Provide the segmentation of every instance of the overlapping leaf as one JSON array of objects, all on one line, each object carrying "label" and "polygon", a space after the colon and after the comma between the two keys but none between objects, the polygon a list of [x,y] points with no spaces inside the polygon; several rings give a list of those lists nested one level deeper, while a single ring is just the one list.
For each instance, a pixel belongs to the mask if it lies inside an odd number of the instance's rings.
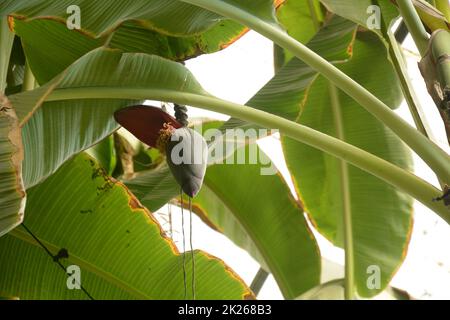
[{"label": "overlapping leaf", "polygon": [[72,14],[67,12],[70,6],[78,6],[80,11],[81,31],[97,36],[107,34],[125,21],[134,20],[162,33],[173,35],[190,35],[204,31],[212,27],[221,17],[213,13],[191,5],[174,0],[119,0],[115,1],[105,0],[92,1],[88,0],[63,0],[59,1],[43,0],[22,1],[2,0],[0,4],[0,16],[10,15],[30,19],[44,17],[63,22]]},{"label": "overlapping leaf", "polygon": [[[298,193],[306,209],[320,232],[337,245],[342,245],[342,232],[343,200],[349,195],[353,227],[353,238],[355,257],[355,276],[359,294],[366,297],[376,295],[380,290],[370,290],[366,284],[368,266],[379,266],[381,273],[381,289],[385,288],[404,259],[411,229],[412,199],[378,179],[354,167],[349,167],[348,172],[349,189],[343,189],[341,180],[340,161],[330,156],[287,138],[282,138],[287,163],[297,188]],[[331,106],[333,102],[330,97],[328,81],[321,77],[312,85],[298,122],[328,134],[337,136],[336,120],[343,129],[345,141],[407,169],[411,169],[411,159],[406,147],[394,134],[343,93],[339,94],[341,120],[334,114]],[[391,107],[397,107],[402,97],[396,77],[388,60],[384,46],[375,36],[368,33],[361,33],[355,43],[353,59],[340,67],[343,71],[370,90]]]},{"label": "overlapping leaf", "polygon": [[[10,27],[21,36],[31,68],[40,84],[47,82],[84,54],[100,45],[104,45],[130,52],[142,52],[159,55],[170,59],[179,61],[194,57],[203,53],[210,53],[226,48],[248,30],[235,22],[216,15],[206,10],[178,1],[157,0],[149,1],[121,1],[114,3],[107,1],[90,2],[85,0],[71,1],[61,1],[57,4],[51,1],[41,0],[18,2],[3,0],[0,12],[0,16],[11,15]],[[274,0],[258,0],[251,3],[250,7],[275,25],[274,8]],[[81,30],[69,30],[65,24],[68,15],[65,10],[70,6],[79,6],[82,19]],[[277,5],[284,1],[275,0]]]},{"label": "overlapping leaf", "polygon": [[[29,200],[26,211],[25,225],[30,230],[55,254],[62,248],[67,249],[69,258],[60,260],[65,266],[76,265],[80,268],[82,285],[94,299],[182,299],[184,295],[184,285],[182,267],[182,258],[172,242],[164,236],[159,225],[147,209],[141,207],[138,201],[123,185],[108,178],[89,156],[83,154],[66,163],[60,170],[42,184],[29,191]],[[82,290],[68,290],[67,285],[67,275],[21,226],[0,239],[0,281],[3,293],[9,296],[16,296],[22,299],[88,299]],[[196,250],[196,296],[200,299],[236,299],[251,298],[252,294],[242,280],[218,259]],[[191,271],[189,262],[187,268],[188,279],[190,284]]]},{"label": "overlapping leaf", "polygon": [[40,84],[46,83],[60,73],[80,57],[90,51],[103,45],[121,50],[125,52],[139,52],[158,55],[173,60],[180,61],[197,56],[204,53],[211,53],[223,49],[245,33],[247,29],[230,20],[224,20],[208,30],[197,35],[182,37],[168,36],[147,28],[140,23],[131,21],[123,23],[120,27],[107,37],[95,38],[75,30],[70,30],[63,24],[57,21],[42,19],[27,21],[17,18],[13,20],[14,30],[21,38],[27,56],[28,62],[36,78]]}]

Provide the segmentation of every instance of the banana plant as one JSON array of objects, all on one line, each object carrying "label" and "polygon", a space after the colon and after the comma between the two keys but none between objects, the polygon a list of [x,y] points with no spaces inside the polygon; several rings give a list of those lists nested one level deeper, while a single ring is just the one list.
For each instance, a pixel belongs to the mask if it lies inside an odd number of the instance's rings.
[{"label": "banana plant", "polygon": [[[151,214],[168,202],[184,205],[178,195],[181,186],[192,198],[192,210],[208,225],[228,237],[255,258],[266,273],[272,273],[286,299],[324,296],[329,287],[320,283],[321,255],[312,228],[346,251],[343,298],[372,298],[385,290],[406,256],[412,225],[412,199],[417,199],[450,224],[448,185],[450,181],[450,156],[424,134],[425,125],[413,128],[394,112],[405,96],[418,124],[423,122],[401,64],[401,47],[395,45],[391,32],[392,23],[400,14],[424,55],[430,39],[427,32],[449,32],[442,3],[436,8],[423,5],[421,1],[375,1],[382,13],[379,30],[367,28],[367,9],[374,1],[282,0],[182,0],[114,1],[60,0],[12,1],[0,0],[0,235],[0,294],[18,298],[184,299],[179,259],[185,260]],[[146,112],[152,109],[142,106],[146,99],[198,107],[232,116],[226,123],[203,121],[204,127],[215,129],[226,143],[226,130],[278,129],[297,198],[293,197],[282,175],[261,175],[264,155],[254,163],[235,165],[228,161],[251,149],[261,152],[251,139],[219,161],[209,163],[204,177],[205,157],[194,190],[185,184],[191,167],[175,167],[168,155],[175,145],[147,150],[141,142],[135,149],[117,130],[121,125],[158,138],[164,125],[176,123],[161,110],[150,112],[148,124],[137,115],[125,120],[120,114],[137,106]],[[244,105],[220,99],[205,91],[181,61],[228,48],[251,28],[275,43],[276,73],[272,79]],[[206,299],[241,299],[256,298],[250,288],[221,260],[197,250],[190,257],[196,260],[198,289],[194,297]],[[78,264],[88,273],[84,295],[66,291],[62,265]],[[412,173],[411,150],[420,156],[442,182],[440,190]],[[368,286],[367,272],[375,266],[381,271],[378,286]],[[190,128],[175,128],[169,136],[199,136]],[[75,4],[82,16],[81,24],[73,30],[71,10]],[[46,271],[39,284],[44,290],[38,290],[33,273]],[[439,80],[448,79],[448,67],[439,68]],[[211,150],[217,141],[207,141]],[[143,137],[142,142],[157,147]],[[25,264],[34,266],[30,269],[20,268]]]}]

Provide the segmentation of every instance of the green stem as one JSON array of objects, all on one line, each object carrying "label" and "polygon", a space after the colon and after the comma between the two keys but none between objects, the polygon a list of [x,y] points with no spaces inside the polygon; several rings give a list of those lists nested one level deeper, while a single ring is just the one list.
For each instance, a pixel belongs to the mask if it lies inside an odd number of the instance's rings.
[{"label": "green stem", "polygon": [[35,87],[35,79],[33,74],[31,70],[27,61],[26,61],[25,65],[24,78],[23,77],[22,91],[26,91],[33,90]]},{"label": "green stem", "polygon": [[169,90],[137,88],[133,89],[113,87],[89,87],[85,88],[56,89],[46,97],[46,101],[53,101],[79,99],[126,99],[170,101],[176,103],[194,106],[225,114],[271,129],[279,129],[280,133],[335,156],[359,168],[376,176],[410,195],[420,201],[438,214],[450,224],[450,212],[442,202],[435,202],[431,199],[441,196],[441,191],[414,175],[378,157],[345,142],[289,120],[260,110],[219,99],[215,97]]},{"label": "green stem", "polygon": [[[353,300],[355,296],[354,260],[353,231],[352,214],[350,190],[348,167],[348,164],[344,161],[340,159],[339,164],[340,169],[338,172],[341,187],[343,214],[342,218],[343,220],[344,248],[345,256],[345,275],[344,296],[346,300]],[[329,91],[331,106],[336,132],[336,138],[342,141],[345,141],[345,136],[339,95],[339,91],[333,83],[329,82]],[[318,19],[312,0],[309,0],[309,8],[313,21],[318,21]],[[316,32],[320,29],[319,23],[316,27]]]},{"label": "green stem", "polygon": [[250,288],[257,297],[259,293],[263,286],[269,275],[269,273],[262,268],[260,268],[254,278],[250,286]]},{"label": "green stem", "polygon": [[[350,190],[348,167],[347,163],[341,159],[340,164],[340,169],[338,173],[341,184],[342,195],[343,213],[344,249],[345,247],[345,288],[344,295],[346,300],[353,300],[354,298],[355,283],[354,274],[354,255],[352,214]],[[340,141],[345,141],[345,136],[339,95],[339,91],[334,85],[330,83],[329,88],[331,104],[336,131],[336,136]]]},{"label": "green stem", "polygon": [[411,0],[400,0],[402,1],[397,1],[398,7],[402,17],[403,18],[420,53],[422,57],[427,53],[429,37],[421,20]]},{"label": "green stem", "polygon": [[397,75],[402,89],[402,91],[417,129],[423,134],[430,139],[432,132],[429,127],[429,126],[425,121],[425,116],[420,105],[420,103],[411,84],[401,49],[392,31],[392,24],[391,24],[388,31],[383,30],[384,38],[389,40],[389,56],[395,69]]},{"label": "green stem", "polygon": [[279,69],[280,69],[285,65],[286,61],[286,55],[284,49],[275,44],[273,46],[274,66],[275,73],[277,73]]},{"label": "green stem", "polygon": [[262,20],[251,14],[235,6],[224,1],[210,0],[181,0],[181,1],[195,5],[240,22],[263,35],[290,52],[327,78],[339,88],[346,93],[381,121],[394,132],[418,154],[432,169],[442,180],[450,182],[450,156],[441,149],[435,144],[429,141],[426,137],[411,126],[381,101],[367,90],[334,66],[314,52],[288,35],[284,31],[270,23]]},{"label": "green stem", "polygon": [[449,0],[436,0],[435,3],[435,7],[444,14],[445,18],[450,22],[450,5],[448,1]]}]

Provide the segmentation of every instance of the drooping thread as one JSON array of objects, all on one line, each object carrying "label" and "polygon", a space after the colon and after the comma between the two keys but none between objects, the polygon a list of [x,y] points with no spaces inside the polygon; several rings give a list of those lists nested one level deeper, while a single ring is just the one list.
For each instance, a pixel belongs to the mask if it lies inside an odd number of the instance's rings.
[{"label": "drooping thread", "polygon": [[180,192],[181,198],[181,207],[182,227],[182,238],[183,250],[182,257],[183,271],[184,291],[184,300],[186,300],[187,294],[187,289],[186,270],[185,251],[185,238],[184,221],[183,202],[183,193],[182,188]]},{"label": "drooping thread", "polygon": [[168,203],[168,211],[169,227],[169,232],[170,238],[173,242],[174,240],[173,233],[173,229],[172,212],[172,207],[171,203]]},{"label": "drooping thread", "polygon": [[174,105],[175,117],[178,122],[179,122],[185,127],[189,125],[187,111],[187,107],[183,105],[175,104]]},{"label": "drooping thread", "polygon": [[[66,269],[62,263],[60,261],[61,258],[66,258],[68,257],[68,253],[67,249],[62,249],[55,255],[53,255],[47,247],[40,241],[38,237],[34,235],[28,227],[23,223],[22,222],[22,226],[29,235],[37,242],[39,246],[41,246],[54,262],[57,263],[60,268],[67,274]],[[82,291],[84,292],[89,299],[94,300],[96,300],[89,293],[81,284],[82,283],[77,283]]]},{"label": "drooping thread", "polygon": [[192,274],[192,291],[193,301],[194,299],[195,301],[196,297],[195,291],[196,293],[195,284],[195,256],[193,248],[193,226],[192,219],[193,221],[192,210],[192,199],[193,198],[189,197],[189,202],[190,222],[190,246],[191,254]]},{"label": "drooping thread", "polygon": [[[189,201],[190,225],[190,247],[191,255],[192,275],[191,280],[192,278],[192,296],[195,301],[195,255],[194,255],[192,235],[193,235],[192,220],[192,201],[191,197],[188,197]],[[187,110],[187,106],[176,104],[174,104],[175,117],[177,121],[181,123],[186,128],[189,124]],[[181,204],[182,222],[183,244],[183,269],[185,292],[185,299],[186,297],[187,287],[186,282],[185,249],[185,240],[184,223],[183,200],[183,193],[181,190]]]}]

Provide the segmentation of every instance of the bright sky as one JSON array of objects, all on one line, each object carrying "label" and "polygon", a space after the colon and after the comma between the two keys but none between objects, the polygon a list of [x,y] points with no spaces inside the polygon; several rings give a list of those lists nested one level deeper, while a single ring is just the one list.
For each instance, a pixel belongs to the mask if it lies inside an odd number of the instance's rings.
[{"label": "bright sky", "polygon": [[[257,92],[273,75],[272,42],[253,32],[249,33],[226,50],[210,55],[205,55],[187,62],[187,66],[206,90],[221,98],[243,104]],[[450,256],[447,251],[450,240],[450,228],[446,223],[424,206],[415,202],[415,223],[407,259],[393,280],[392,285],[408,291],[414,298],[427,299],[450,299]],[[206,226],[198,218],[194,216],[193,235],[194,248],[204,250],[222,259],[238,273],[249,285],[260,266],[243,250],[235,246],[230,240]],[[431,115],[428,119],[436,137],[445,145],[446,140],[442,123],[434,105],[427,93],[422,79],[417,68],[417,55],[409,52],[407,56],[410,73],[422,104],[427,113]],[[318,235],[319,244],[324,258],[322,280],[326,281],[343,276],[344,251],[335,247]],[[283,174],[287,173],[279,141],[274,138],[266,138],[260,145],[272,159]],[[270,277],[257,298],[262,299],[279,299],[283,298],[274,280]],[[427,166],[415,156],[416,174],[437,186],[436,178]],[[191,108],[189,117],[212,117],[226,120],[228,117],[203,110]],[[403,104],[397,112],[412,124],[407,106]],[[181,224],[180,211],[174,206],[175,226],[179,231]],[[409,38],[406,43],[406,47],[413,52],[417,52]],[[179,248],[181,243],[181,231],[174,235]],[[167,206],[158,211],[164,215],[168,212]],[[292,183],[286,174],[287,182]]]}]

